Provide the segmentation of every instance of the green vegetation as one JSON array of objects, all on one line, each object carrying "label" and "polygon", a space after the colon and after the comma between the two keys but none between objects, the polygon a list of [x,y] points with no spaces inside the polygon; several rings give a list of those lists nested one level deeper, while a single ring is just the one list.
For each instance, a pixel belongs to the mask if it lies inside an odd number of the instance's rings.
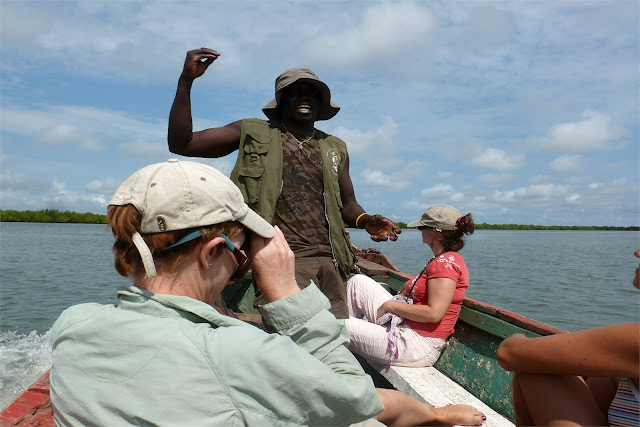
[{"label": "green vegetation", "polygon": [[5,222],[25,222],[48,223],[79,223],[102,224],[106,224],[106,215],[97,214],[89,212],[83,213],[68,211],[61,212],[54,209],[44,209],[46,210],[32,211],[0,210],[0,221]]},{"label": "green vegetation", "polygon": [[481,223],[475,225],[476,229],[509,230],[601,230],[640,231],[640,227],[636,226],[623,227],[621,226],[566,226],[552,225],[548,226],[525,224],[493,224]]},{"label": "green vegetation", "polygon": [[[88,212],[84,213],[80,213],[69,211],[60,212],[54,209],[44,209],[46,210],[32,211],[0,210],[0,221],[5,222],[26,222],[49,223],[79,223],[106,224],[106,215],[92,213]],[[476,229],[507,230],[611,230],[634,231],[640,231],[640,227],[636,226],[623,227],[621,226],[561,226],[553,225],[549,226],[525,224],[493,224],[481,223],[476,225]],[[403,229],[407,229],[407,223],[399,221],[395,223]]]},{"label": "green vegetation", "polygon": [[[542,225],[520,224],[493,224],[482,223],[474,225],[476,229],[495,230],[601,230],[624,231],[640,231],[640,227],[636,226],[630,226],[626,227],[620,226],[564,226],[554,225],[546,226]],[[407,223],[396,221],[396,225],[403,229],[407,229]],[[350,227],[345,224],[345,228],[350,228]]]}]

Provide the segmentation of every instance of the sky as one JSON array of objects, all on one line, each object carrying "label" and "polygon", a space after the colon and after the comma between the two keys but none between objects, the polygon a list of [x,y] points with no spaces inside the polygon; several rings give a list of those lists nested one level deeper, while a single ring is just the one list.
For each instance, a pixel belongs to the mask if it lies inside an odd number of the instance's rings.
[{"label": "sky", "polygon": [[[120,182],[145,165],[182,157],[169,152],[167,144],[168,115],[187,51],[201,47],[216,49],[222,55],[192,87],[194,130],[220,126],[244,118],[265,118],[261,110],[274,96],[274,79],[287,68],[310,67],[332,90],[332,101],[342,107],[337,117],[316,123],[317,128],[344,139],[349,149],[350,172],[359,204],[367,211],[405,222],[417,220],[428,207],[447,203],[472,214],[477,223],[501,224],[640,226],[639,154],[639,4],[636,0],[462,1],[211,1],[0,1],[1,30],[0,49],[0,209],[34,210],[51,209],[103,213]],[[191,158],[229,174],[237,157],[235,153],[220,159]]]}]

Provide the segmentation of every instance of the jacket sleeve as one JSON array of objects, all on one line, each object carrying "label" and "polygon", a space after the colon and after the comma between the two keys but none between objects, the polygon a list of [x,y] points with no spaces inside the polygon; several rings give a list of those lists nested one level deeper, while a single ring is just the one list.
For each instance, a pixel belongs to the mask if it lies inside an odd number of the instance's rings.
[{"label": "jacket sleeve", "polygon": [[267,379],[261,383],[259,406],[249,405],[256,409],[244,411],[245,422],[265,411],[273,417],[290,422],[311,425],[346,425],[372,418],[384,409],[372,381],[348,349],[349,337],[343,322],[339,321],[327,310],[329,303],[327,299],[313,284],[289,298],[260,306],[265,322],[270,323],[280,335],[259,334],[252,341],[252,364],[260,365],[260,375]]}]

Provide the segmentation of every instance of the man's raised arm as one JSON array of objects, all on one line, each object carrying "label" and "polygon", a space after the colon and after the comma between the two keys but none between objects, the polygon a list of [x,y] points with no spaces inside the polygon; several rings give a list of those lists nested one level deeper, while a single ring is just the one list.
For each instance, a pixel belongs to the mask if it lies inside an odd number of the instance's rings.
[{"label": "man's raised arm", "polygon": [[222,157],[238,149],[241,132],[241,121],[237,121],[222,127],[193,132],[190,93],[194,80],[204,74],[207,68],[221,55],[217,52],[207,48],[201,48],[187,52],[184,67],[179,79],[175,98],[170,112],[168,130],[168,140],[169,150],[174,153],[186,156],[209,157]]}]

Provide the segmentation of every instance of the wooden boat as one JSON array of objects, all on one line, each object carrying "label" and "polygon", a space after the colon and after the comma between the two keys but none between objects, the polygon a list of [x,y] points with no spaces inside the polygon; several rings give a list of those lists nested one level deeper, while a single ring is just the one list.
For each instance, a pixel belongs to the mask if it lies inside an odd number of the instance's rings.
[{"label": "wooden boat", "polygon": [[[564,331],[471,298],[465,298],[454,335],[449,339],[449,344],[433,368],[387,368],[373,366],[360,359],[366,371],[373,376],[377,386],[392,386],[435,407],[450,403],[466,403],[474,405],[488,415],[485,425],[492,426],[512,425],[513,413],[511,398],[511,375],[498,366],[495,355],[498,346],[503,339],[515,333],[521,333],[530,337],[560,333]],[[49,372],[0,413],[0,424],[10,426],[25,426],[29,425],[54,426],[49,395]],[[393,294],[412,276],[397,269],[386,256],[374,249],[362,250],[355,248],[358,259],[358,266],[363,273],[386,285]],[[228,308],[234,312],[243,314],[246,320],[255,320],[259,312],[254,305],[255,295],[250,272],[245,278],[224,289],[223,298]]]}]

